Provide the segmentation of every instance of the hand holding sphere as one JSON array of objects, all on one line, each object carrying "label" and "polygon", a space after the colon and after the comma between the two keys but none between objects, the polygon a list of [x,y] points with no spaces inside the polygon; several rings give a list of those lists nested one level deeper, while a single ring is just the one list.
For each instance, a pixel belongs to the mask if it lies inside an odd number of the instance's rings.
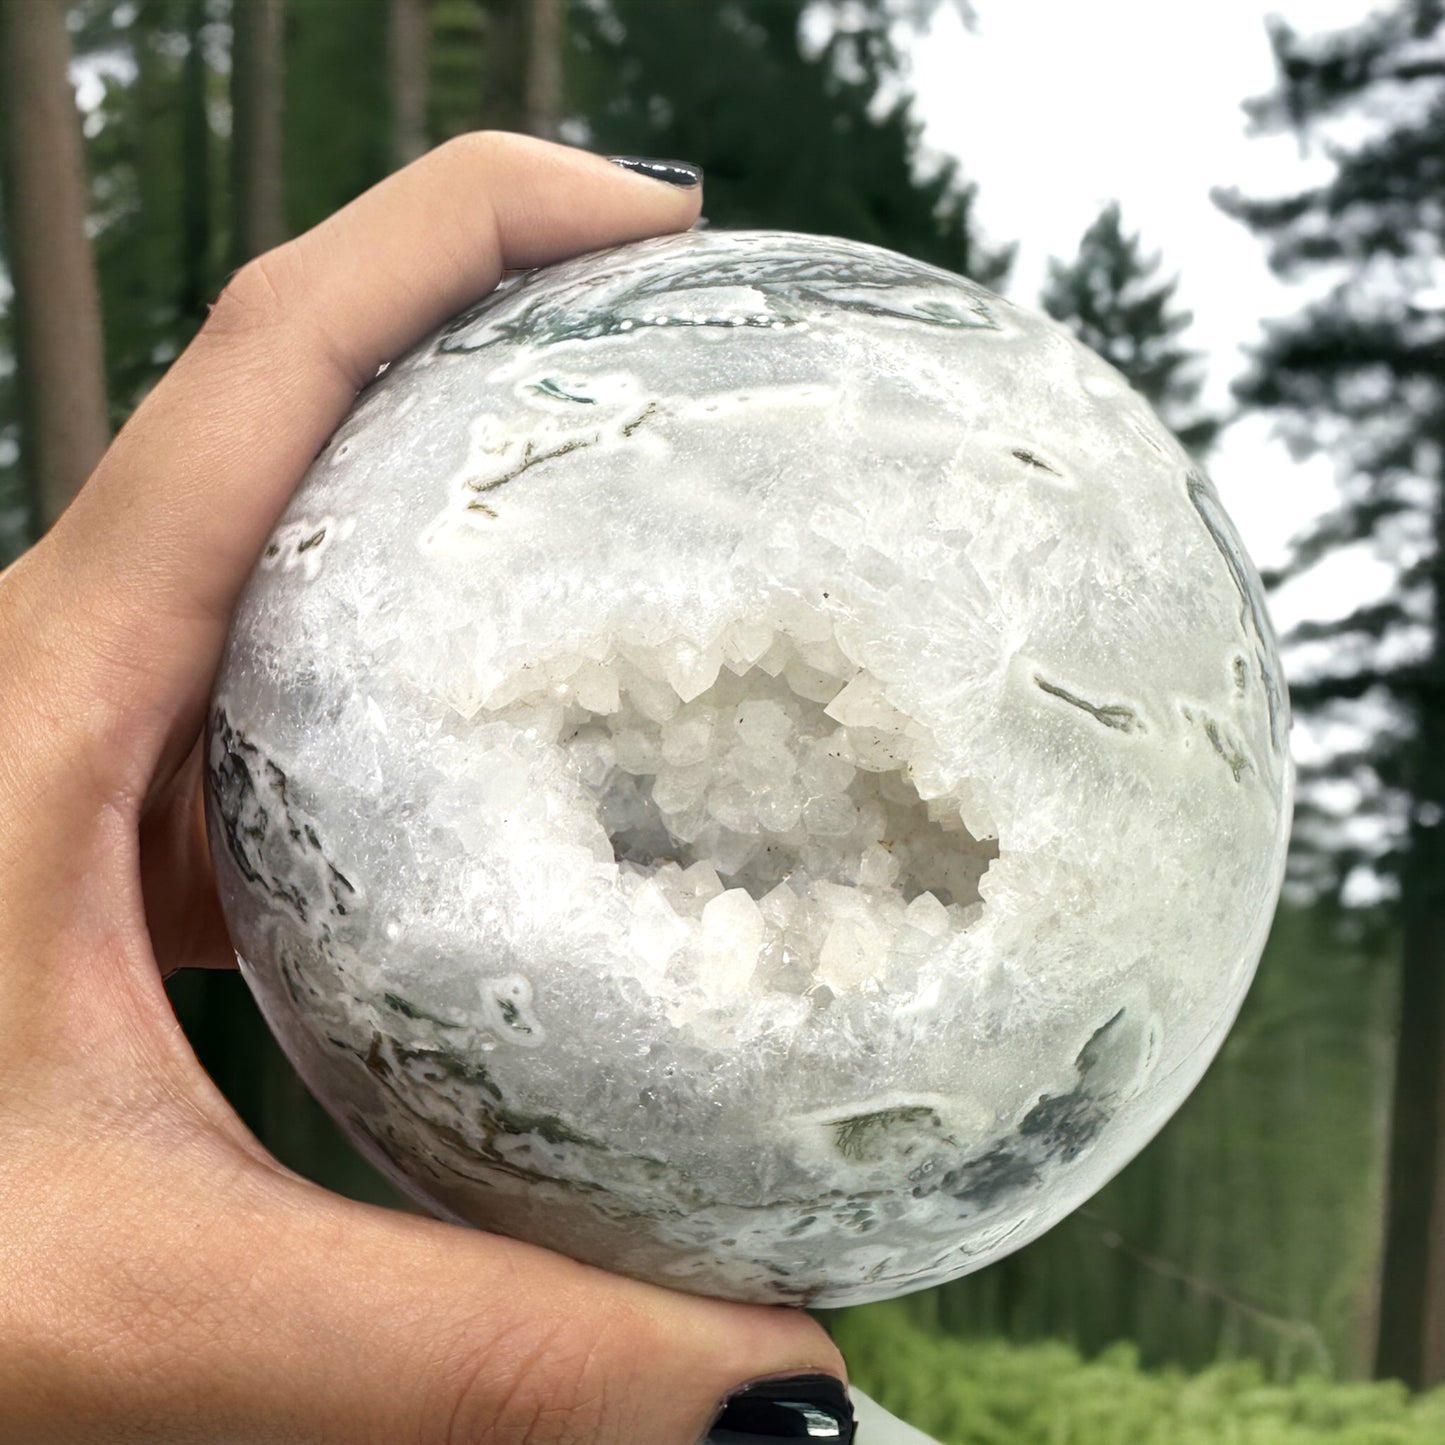
[{"label": "hand holding sphere", "polygon": [[[770,1049],[838,1037],[769,1156],[806,1190],[841,1169],[854,1193],[824,1200],[825,1231],[849,1231],[844,1284],[869,1289],[893,1268],[867,1222],[917,1224],[911,1200],[955,1210],[975,1255],[1019,1241],[975,1229],[991,1195],[1056,1202],[1123,1160],[1208,1060],[1244,984],[1267,913],[1287,791],[1271,645],[1249,572],[1206,484],[1165,455],[1156,468],[1163,529],[1188,567],[1177,576],[1139,574],[1129,495],[1116,493],[1114,531],[1092,552],[1043,508],[1030,547],[992,554],[979,519],[1041,494],[1086,520],[1078,467],[1031,436],[995,436],[982,488],[927,493],[931,515],[862,510],[846,487],[801,507],[798,490],[703,497],[659,541],[738,535],[738,512],[753,508],[771,555],[735,558],[758,586],[739,593],[733,573],[676,591],[673,633],[630,637],[624,675],[591,628],[545,638],[549,683],[572,688],[559,722],[545,687],[447,698],[520,749],[516,773],[471,778],[446,824],[456,836],[519,802],[515,784],[569,743],[563,762],[602,836],[591,862],[635,964],[663,979],[616,976],[605,1008],[656,1009],[719,1058],[755,978],[767,997],[741,1060],[767,1085]],[[719,1426],[762,1439],[807,1416],[848,1437],[837,1352],[799,1312],[721,1303],[620,1278],[528,1244],[366,1208],[328,1195],[278,1167],[218,1098],[179,1035],[159,982],[172,968],[230,962],[199,817],[200,777],[210,763],[223,827],[266,843],[206,704],[230,619],[252,566],[274,544],[271,576],[331,581],[369,530],[276,525],[295,486],[375,372],[513,270],[688,226],[697,197],[564,149],[505,137],[472,137],[441,150],[235,278],[206,328],[138,412],[63,521],[0,580],[0,1150],[0,1257],[17,1286],[0,1296],[0,1418],[27,1441],[114,1439],[472,1440],[694,1442],[738,1388],[768,1376],[794,1381],[738,1397]],[[444,1163],[472,1168],[479,1126],[494,1175],[522,1152],[551,1169],[552,1243],[607,1258],[606,1207],[567,1208],[568,1160],[622,1158],[601,1196],[634,1177],[649,1141],[628,1153],[534,1104],[508,1056],[543,1060],[522,1030],[557,1045],[558,980],[524,955],[525,929],[477,980],[460,1022],[498,1093]],[[1095,806],[1101,835],[1171,788],[1150,825],[1209,845],[1152,853],[1137,904],[1162,955],[1198,931],[1223,941],[1221,981],[1125,950],[1094,961],[1097,998],[1026,967],[1025,932],[1058,955],[1102,904],[1058,869],[1076,838],[1042,794]],[[1008,1042],[978,1013],[976,1097],[913,1078],[895,1099],[868,1061],[881,1009],[901,1017],[931,968],[946,1005],[963,979],[985,1006],[1025,981],[1048,1047],[1013,1057],[1014,1100],[990,1090],[1008,1071]],[[418,1055],[453,1023],[411,978],[359,997],[387,1011],[387,1030],[347,1038],[345,1064],[438,1142],[447,1098]],[[952,714],[907,691],[910,675],[966,682],[988,628],[1033,722],[998,755],[1037,795],[990,786],[988,751],[950,765]],[[742,1172],[726,1208],[763,1220],[741,1250],[727,1238],[664,1241],[635,1272],[767,1298],[797,1298],[759,1258],[823,1252],[750,1205],[760,1179]],[[683,434],[622,386],[580,392],[569,373],[511,377],[552,451],[534,473],[583,461],[573,409],[599,408],[581,434],[652,449],[684,446]],[[475,462],[429,518],[441,554],[514,527],[526,488],[492,487],[533,449],[483,425],[470,437]],[[768,815],[721,796],[694,840],[733,850],[687,860],[664,855],[700,765],[738,780],[807,775],[808,842],[781,787],[765,786]],[[407,945],[372,964],[414,967],[419,920],[376,908],[387,873],[348,874],[329,821],[309,880],[349,917]],[[1088,624],[1153,616],[1162,598],[1209,642],[1149,660],[1164,676],[1104,691],[1111,635]],[[256,766],[249,803],[315,828],[318,791],[279,754]],[[1098,608],[1049,639],[989,610],[987,596],[1019,597],[1031,571],[1058,618],[1083,594]],[[779,565],[791,524],[856,558],[837,593]],[[698,1094],[670,1113],[678,1056],[632,1090],[633,1117],[686,1122]],[[816,375],[782,379],[845,439],[869,435]],[[1012,971],[949,973],[983,929]],[[888,555],[896,535],[936,543],[925,579]],[[450,1213],[470,1213],[468,1185],[444,1175],[422,1189]],[[750,831],[797,850],[794,868],[746,852]],[[698,608],[729,607],[715,668]],[[651,1200],[674,1198],[677,1171],[657,1152]],[[930,603],[947,603],[922,632],[878,630],[879,617],[914,623]],[[735,449],[745,385],[719,403]],[[258,718],[236,715],[229,749],[242,759]],[[933,844],[888,850],[878,820]],[[923,395],[900,367],[897,420]],[[871,1172],[890,1181],[882,1197],[858,1200],[854,1186]],[[867,611],[879,568],[894,611]],[[992,717],[986,688],[968,695],[969,717]],[[878,895],[868,913],[846,905],[849,889]],[[946,311],[886,324],[945,326]],[[932,1004],[913,1015],[927,1053]],[[446,750],[477,741],[450,721]],[[1027,883],[1053,912],[1029,917]],[[874,976],[880,930],[892,967]],[[1232,819],[1246,841],[1222,858]],[[469,662],[503,662],[471,640]],[[522,602],[541,606],[534,566]],[[783,956],[789,929],[809,946]]]},{"label": "hand holding sphere", "polygon": [[234,278],[204,330],[130,421],[74,505],[40,544],[0,576],[0,1225],[0,1415],[8,1437],[26,1441],[257,1439],[387,1445],[403,1439],[693,1445],[731,1393],[762,1377],[805,1377],[804,1396],[825,1402],[842,1365],[825,1334],[799,1313],[714,1302],[623,1280],[532,1246],[339,1200],[279,1167],[221,1101],[181,1037],[160,981],[173,968],[230,963],[199,822],[200,735],[209,692],[236,599],[296,483],[375,370],[514,269],[690,225],[698,197],[567,149],[509,137],[473,136],[443,148]]}]

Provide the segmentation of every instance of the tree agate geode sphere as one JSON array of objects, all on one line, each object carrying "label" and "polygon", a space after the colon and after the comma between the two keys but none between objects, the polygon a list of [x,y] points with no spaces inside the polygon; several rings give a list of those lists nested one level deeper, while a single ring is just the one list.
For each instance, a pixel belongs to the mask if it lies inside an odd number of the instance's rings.
[{"label": "tree agate geode sphere", "polygon": [[794,234],[692,233],[627,246],[514,279],[386,370],[318,458],[269,544],[236,618],[209,725],[209,820],[225,909],[249,983],[300,1074],[366,1153],[433,1210],[666,1285],[741,1299],[847,1305],[940,1283],[1023,1245],[1083,1200],[1142,1147],[1198,1079],[1233,1018],[1262,947],[1280,883],[1291,788],[1285,696],[1257,579],[1210,485],[1122,378],[1057,328],[960,278],[868,246]]}]

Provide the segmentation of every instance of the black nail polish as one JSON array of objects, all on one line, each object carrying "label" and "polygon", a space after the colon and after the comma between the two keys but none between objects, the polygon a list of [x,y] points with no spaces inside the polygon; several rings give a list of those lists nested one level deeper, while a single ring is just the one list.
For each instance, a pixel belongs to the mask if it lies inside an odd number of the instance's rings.
[{"label": "black nail polish", "polygon": [[630,156],[615,156],[609,158],[612,163],[626,170],[685,189],[694,188],[701,183],[703,174],[700,168],[678,160]]},{"label": "black nail polish", "polygon": [[821,1445],[851,1445],[855,1431],[855,1416],[842,1382],[829,1375],[811,1375],[759,1382],[728,1398],[702,1445],[767,1445],[780,1441],[806,1441]]}]

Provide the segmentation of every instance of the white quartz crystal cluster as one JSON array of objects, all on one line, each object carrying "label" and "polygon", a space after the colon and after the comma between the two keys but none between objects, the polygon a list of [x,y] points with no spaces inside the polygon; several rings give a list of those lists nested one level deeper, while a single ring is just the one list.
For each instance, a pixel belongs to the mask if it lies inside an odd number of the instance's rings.
[{"label": "white quartz crystal cluster", "polygon": [[[941,937],[964,929],[981,911],[979,879],[996,851],[992,837],[974,838],[965,828],[958,799],[941,784],[924,804],[915,779],[936,772],[926,730],[889,704],[876,680],[841,648],[826,617],[816,614],[795,633],[759,618],[726,629],[710,649],[629,646],[607,665],[566,656],[540,665],[528,695],[497,712],[498,719],[554,745],[585,790],[586,802],[573,837],[589,838],[599,858],[618,865],[617,886],[630,911],[628,938],[641,976],[668,1000],[674,1023],[746,993],[753,982],[779,993],[820,997],[893,976],[908,979]],[[670,996],[665,981],[676,957],[685,951],[697,958],[696,989]]]},{"label": "white quartz crystal cluster", "polygon": [[699,233],[636,244],[516,279],[386,370],[317,460],[272,539],[238,614],[211,713],[208,814],[224,904],[246,975],[301,1075],[365,1151],[430,1208],[662,1283],[744,1299],[856,1303],[955,1277],[1027,1242],[1100,1185],[1148,1139],[1197,1080],[1234,1016],[1261,949],[1279,886],[1290,805],[1286,699],[1256,577],[1208,483],[1120,377],[1053,326],[956,277],[864,245],[772,233]]}]

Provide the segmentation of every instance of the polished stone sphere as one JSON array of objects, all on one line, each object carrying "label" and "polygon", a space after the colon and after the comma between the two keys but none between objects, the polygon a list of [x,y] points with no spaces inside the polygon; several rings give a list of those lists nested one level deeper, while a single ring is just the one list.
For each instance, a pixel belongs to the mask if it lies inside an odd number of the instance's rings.
[{"label": "polished stone sphere", "polygon": [[801,235],[701,232],[636,243],[515,278],[383,371],[317,459],[266,549],[237,613],[208,724],[208,815],[222,898],[246,978],[295,1067],[359,1147],[429,1209],[665,1285],[731,1298],[829,1305],[859,1303],[950,1280],[1025,1244],[1079,1204],[1142,1147],[1195,1085],[1234,1017],[1261,951],[1280,885],[1291,798],[1287,702],[1258,580],[1210,484],[1122,377],[1052,324],[946,272],[861,244]]}]

